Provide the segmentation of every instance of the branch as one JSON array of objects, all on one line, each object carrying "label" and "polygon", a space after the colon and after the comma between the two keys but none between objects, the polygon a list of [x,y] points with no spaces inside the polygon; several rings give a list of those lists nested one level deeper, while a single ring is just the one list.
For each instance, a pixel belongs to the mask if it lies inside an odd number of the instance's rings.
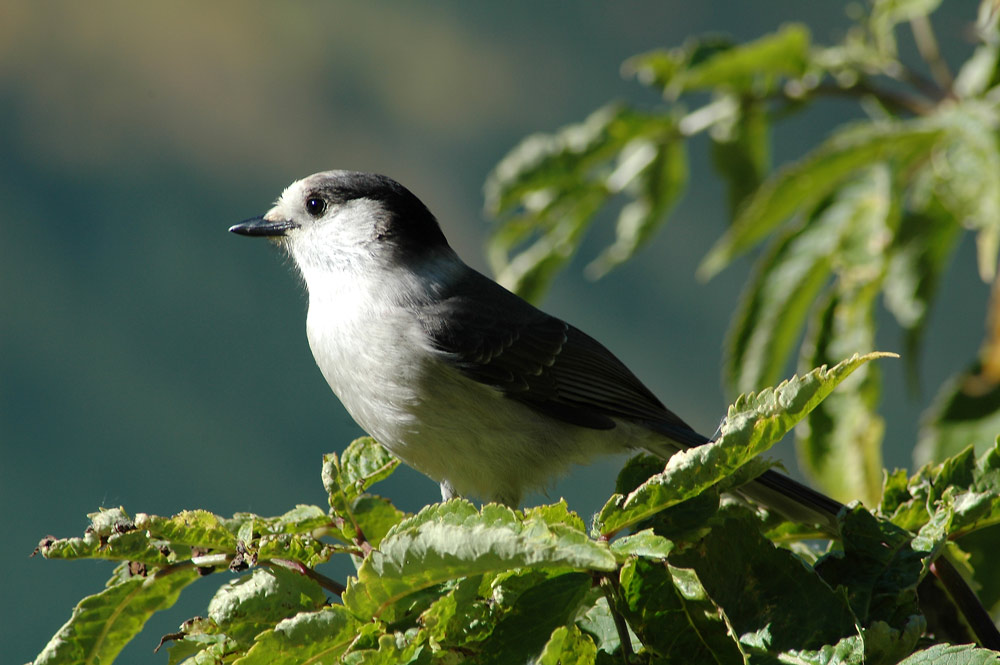
[{"label": "branch", "polygon": [[919,53],[928,66],[934,80],[944,92],[945,96],[952,97],[952,91],[954,80],[952,73],[941,55],[931,22],[927,16],[923,15],[912,18],[909,23]]},{"label": "branch", "polygon": [[297,561],[282,559],[269,559],[265,564],[277,565],[293,571],[310,578],[324,588],[330,591],[339,597],[346,590],[346,586],[333,579],[321,574]]},{"label": "branch", "polygon": [[625,663],[632,663],[634,658],[634,654],[628,629],[625,619],[617,610],[616,591],[612,579],[606,575],[600,575],[599,582],[601,589],[607,600],[610,612],[614,621],[621,645],[622,655]]},{"label": "branch", "polygon": [[1000,650],[1000,633],[989,614],[983,606],[979,599],[947,557],[945,552],[931,564],[930,570],[942,584],[969,625],[979,641],[981,646],[994,650]]}]

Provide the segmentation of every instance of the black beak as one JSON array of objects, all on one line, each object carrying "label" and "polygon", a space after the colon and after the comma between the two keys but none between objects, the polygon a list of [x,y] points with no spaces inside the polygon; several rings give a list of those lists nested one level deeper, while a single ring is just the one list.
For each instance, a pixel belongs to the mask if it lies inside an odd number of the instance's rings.
[{"label": "black beak", "polygon": [[293,229],[298,227],[298,225],[288,220],[268,220],[261,216],[245,220],[229,228],[230,232],[248,236],[284,236],[288,230]]}]

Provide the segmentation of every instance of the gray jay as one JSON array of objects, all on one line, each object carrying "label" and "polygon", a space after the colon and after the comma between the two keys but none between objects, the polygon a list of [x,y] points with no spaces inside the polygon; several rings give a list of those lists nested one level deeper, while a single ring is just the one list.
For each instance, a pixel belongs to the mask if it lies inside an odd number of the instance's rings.
[{"label": "gray jay", "polygon": [[[526,490],[542,487],[570,465],[586,462],[599,454],[641,449],[666,458],[679,449],[709,442],[669,410],[604,346],[570,324],[546,314],[465,264],[449,246],[435,217],[415,195],[387,176],[330,170],[292,183],[267,213],[229,228],[236,234],[267,237],[285,249],[297,265],[308,291],[307,337],[315,359],[330,387],[360,426],[404,462],[440,483],[443,497],[471,496],[516,507]],[[768,471],[739,491],[795,520],[831,527],[841,504],[774,471]]]}]

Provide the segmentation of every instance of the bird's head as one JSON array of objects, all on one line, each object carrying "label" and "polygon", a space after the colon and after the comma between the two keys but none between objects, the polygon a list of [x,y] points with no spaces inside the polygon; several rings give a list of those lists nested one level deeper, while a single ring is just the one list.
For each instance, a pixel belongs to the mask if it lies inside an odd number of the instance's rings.
[{"label": "bird's head", "polygon": [[338,170],[317,173],[297,181],[288,186],[271,209],[263,215],[232,226],[229,231],[243,235],[266,237],[285,248],[305,274],[312,269],[357,267],[366,265],[401,266],[421,262],[443,250],[449,251],[447,242],[435,218],[418,198],[396,181],[381,175]]}]

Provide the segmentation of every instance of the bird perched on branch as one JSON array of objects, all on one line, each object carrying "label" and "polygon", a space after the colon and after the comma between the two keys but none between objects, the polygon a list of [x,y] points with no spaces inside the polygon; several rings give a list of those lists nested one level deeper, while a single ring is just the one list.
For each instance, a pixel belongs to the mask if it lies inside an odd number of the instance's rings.
[{"label": "bird perched on branch", "polygon": [[[267,237],[287,251],[299,269],[309,292],[307,335],[315,360],[334,393],[361,427],[404,462],[440,483],[443,497],[472,496],[517,507],[525,491],[541,487],[572,464],[588,462],[597,455],[643,449],[666,459],[679,449],[709,442],[661,403],[622,362],[596,340],[566,322],[546,314],[467,265],[452,251],[435,217],[415,195],[389,177],[348,171],[327,171],[292,183],[267,213],[231,227],[233,233]],[[775,471],[767,471],[739,491],[795,520],[831,527],[841,504]]]}]

